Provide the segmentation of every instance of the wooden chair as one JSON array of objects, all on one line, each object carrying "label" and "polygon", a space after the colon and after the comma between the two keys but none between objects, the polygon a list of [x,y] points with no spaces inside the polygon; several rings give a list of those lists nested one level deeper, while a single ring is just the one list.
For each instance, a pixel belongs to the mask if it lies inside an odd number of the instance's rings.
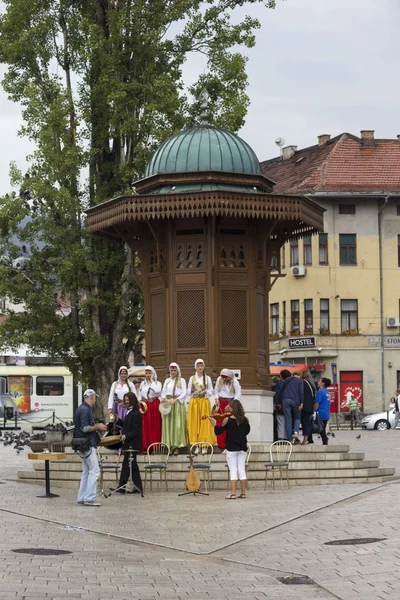
[{"label": "wooden chair", "polygon": [[[252,451],[251,446],[248,442],[247,445],[247,451],[245,465],[246,475],[247,477],[247,471]],[[227,489],[230,490],[229,467],[228,469],[228,463],[225,463],[225,467],[227,468]],[[249,486],[248,477],[247,480],[246,489],[249,490]]]},{"label": "wooden chair", "polygon": [[100,490],[99,494],[102,495],[104,492],[104,472],[114,472],[117,486],[119,482],[119,472],[121,468],[121,460],[122,450],[110,450],[105,447],[97,447],[97,453],[100,471],[99,484]]},{"label": "wooden chair", "polygon": [[288,473],[288,469],[292,450],[292,446],[291,442],[284,440],[280,440],[273,443],[270,447],[270,461],[263,464],[266,468],[265,479],[265,490],[267,489],[268,471],[271,468],[272,476],[272,488],[275,489],[275,471],[279,469],[280,481],[280,485],[282,488],[282,472],[285,471],[286,477],[287,487],[290,488]]},{"label": "wooden chair", "polygon": [[147,450],[147,463],[144,467],[145,476],[144,489],[145,491],[147,480],[147,474],[150,473],[150,491],[152,491],[153,473],[158,471],[160,476],[159,482],[160,484],[160,489],[162,489],[162,481],[164,480],[166,492],[168,490],[167,479],[166,477],[167,465],[170,454],[170,449],[167,444],[161,442],[157,443],[154,443],[149,446]]},{"label": "wooden chair", "polygon": [[[202,472],[206,493],[211,486],[210,483],[210,477],[211,463],[213,456],[214,450],[212,444],[205,442],[198,442],[191,445],[190,448],[190,454],[194,454],[193,464],[194,470]],[[207,454],[203,454],[202,452],[205,447],[207,451]],[[198,454],[196,453],[196,449],[198,450]],[[188,469],[191,467],[188,465]]]}]

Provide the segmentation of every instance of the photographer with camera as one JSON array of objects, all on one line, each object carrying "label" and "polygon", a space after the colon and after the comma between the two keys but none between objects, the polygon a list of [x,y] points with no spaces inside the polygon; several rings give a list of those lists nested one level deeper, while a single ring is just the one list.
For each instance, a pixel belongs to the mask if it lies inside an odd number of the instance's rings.
[{"label": "photographer with camera", "polygon": [[82,460],[82,473],[78,495],[78,504],[88,506],[101,506],[96,500],[96,492],[97,482],[100,472],[96,450],[100,439],[98,433],[107,431],[107,426],[103,423],[95,423],[92,412],[98,396],[93,389],[87,389],[83,395],[84,399],[82,403],[76,411],[74,419],[74,439],[86,442],[87,448],[82,447],[82,452],[78,452]]}]

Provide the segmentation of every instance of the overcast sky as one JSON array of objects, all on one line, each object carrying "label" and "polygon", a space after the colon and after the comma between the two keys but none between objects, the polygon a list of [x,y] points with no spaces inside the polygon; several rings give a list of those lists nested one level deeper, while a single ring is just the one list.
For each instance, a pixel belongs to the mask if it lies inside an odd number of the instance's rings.
[{"label": "overcast sky", "polygon": [[[246,124],[239,134],[255,149],[260,161],[276,156],[279,152],[273,141],[278,137],[283,137],[286,143],[304,147],[316,144],[318,134],[328,133],[333,136],[345,131],[358,135],[361,129],[374,129],[376,137],[395,138],[400,132],[399,112],[400,84],[399,42],[400,0],[277,0],[276,11],[266,10],[261,6],[253,7],[253,13],[262,21],[262,28],[258,33],[256,47],[249,52],[248,70],[250,82],[248,91],[251,101]],[[2,88],[0,94],[0,194],[9,190],[9,162],[14,159],[22,170],[26,164],[24,158],[32,149],[27,141],[16,136],[21,122],[20,107],[9,103]],[[0,74],[5,73],[0,65]]]}]

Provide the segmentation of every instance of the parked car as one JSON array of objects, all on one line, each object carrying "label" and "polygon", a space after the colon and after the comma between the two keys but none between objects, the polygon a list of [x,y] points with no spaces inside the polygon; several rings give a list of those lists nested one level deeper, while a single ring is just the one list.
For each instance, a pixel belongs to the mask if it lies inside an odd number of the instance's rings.
[{"label": "parked car", "polygon": [[[384,430],[393,428],[395,419],[395,410],[393,409],[386,412],[375,413],[365,416],[361,421],[363,429],[367,429]],[[398,428],[400,427],[400,420],[398,426]]]}]

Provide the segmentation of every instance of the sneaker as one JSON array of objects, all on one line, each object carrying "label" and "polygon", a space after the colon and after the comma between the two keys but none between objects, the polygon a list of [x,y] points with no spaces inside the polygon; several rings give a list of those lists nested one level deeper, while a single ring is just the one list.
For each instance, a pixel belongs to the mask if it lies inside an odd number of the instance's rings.
[{"label": "sneaker", "polygon": [[91,506],[98,507],[102,505],[98,502],[94,500],[92,501],[85,501],[83,504],[86,506]]},{"label": "sneaker", "polygon": [[295,432],[293,435],[293,441],[292,443],[296,445],[301,443],[300,439],[298,438],[298,434]]},{"label": "sneaker", "polygon": [[84,505],[84,501],[78,501],[77,504],[80,505]]}]

